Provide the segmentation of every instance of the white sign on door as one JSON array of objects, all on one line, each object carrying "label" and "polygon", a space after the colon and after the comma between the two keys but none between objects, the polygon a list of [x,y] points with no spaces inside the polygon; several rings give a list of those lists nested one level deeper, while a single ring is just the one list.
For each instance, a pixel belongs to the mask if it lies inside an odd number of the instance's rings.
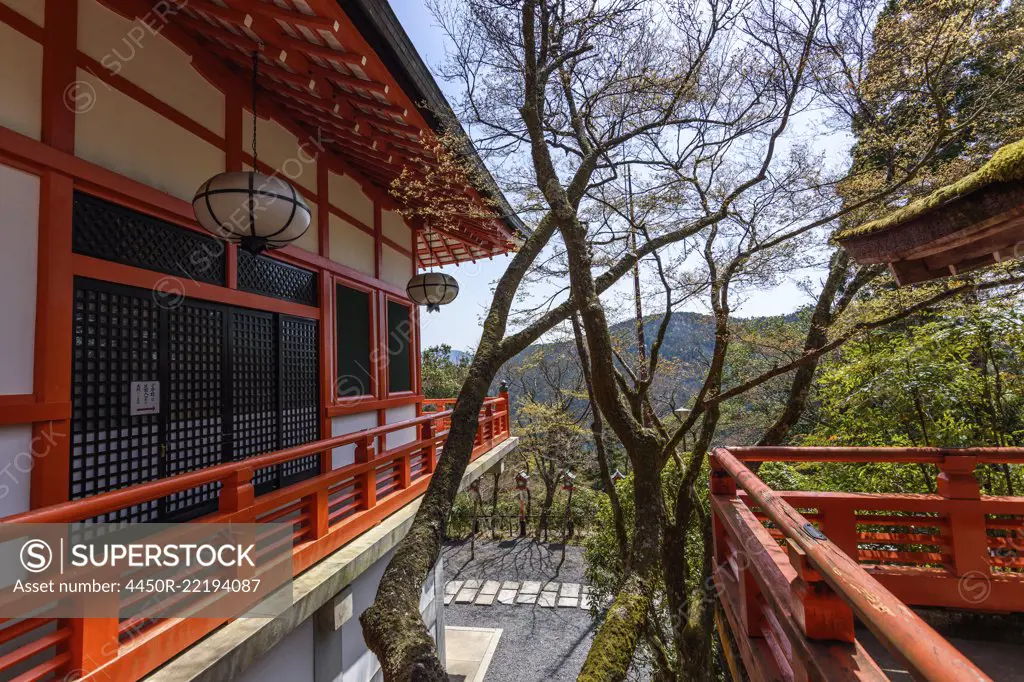
[{"label": "white sign on door", "polygon": [[130,416],[154,414],[159,412],[160,399],[159,396],[159,381],[132,381],[130,387]]}]

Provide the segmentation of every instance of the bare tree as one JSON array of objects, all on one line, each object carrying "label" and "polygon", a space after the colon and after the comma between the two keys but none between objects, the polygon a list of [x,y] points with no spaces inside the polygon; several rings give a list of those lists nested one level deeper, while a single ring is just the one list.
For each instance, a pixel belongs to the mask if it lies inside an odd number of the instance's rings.
[{"label": "bare tree", "polygon": [[[1017,273],[921,288],[899,309],[888,299],[853,305],[873,274],[830,254],[825,231],[844,215],[878,201],[907,183],[956,131],[957,122],[941,118],[929,143],[882,183],[853,201],[839,202],[834,188],[846,169],[832,169],[810,143],[834,132],[812,112],[849,100],[847,90],[858,85],[852,63],[871,49],[851,42],[864,33],[834,27],[861,25],[874,8],[864,1],[702,0],[470,0],[434,8],[455,49],[443,74],[462,83],[464,95],[456,109],[487,157],[503,159],[498,173],[536,226],[497,284],[476,355],[456,405],[448,441],[415,521],[384,574],[375,604],[361,616],[366,641],[380,659],[386,680],[444,680],[444,671],[419,614],[419,588],[439,554],[444,525],[470,454],[479,408],[492,379],[502,364],[578,310],[592,400],[631,461],[637,508],[620,589],[591,648],[581,680],[623,679],[642,637],[654,653],[656,672],[665,679],[708,679],[712,659],[707,554],[691,566],[692,538],[707,540],[711,519],[696,486],[724,401],[793,373],[794,410],[800,411],[806,367],[853,337],[969,291],[1021,282]],[[755,376],[733,381],[726,368],[738,298],[824,261],[830,262],[829,276],[816,295],[815,320],[800,353]],[[671,311],[699,298],[713,316],[714,343],[688,416],[679,423],[662,422],[650,401]],[[618,361],[602,296],[643,258],[662,285],[664,315],[641,373]],[[512,313],[522,284],[562,276],[562,285],[544,301],[519,300],[518,316]],[[639,206],[626,206],[608,189],[631,167]],[[662,490],[662,473],[670,460],[680,468],[675,489]],[[793,419],[782,414],[776,433],[784,432]],[[653,598],[657,585],[664,585],[664,602]],[[688,452],[679,446],[692,431]]]}]

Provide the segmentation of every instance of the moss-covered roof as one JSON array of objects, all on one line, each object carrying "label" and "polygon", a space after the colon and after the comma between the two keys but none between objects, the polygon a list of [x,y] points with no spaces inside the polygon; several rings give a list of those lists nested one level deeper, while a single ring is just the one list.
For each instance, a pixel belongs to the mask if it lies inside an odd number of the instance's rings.
[{"label": "moss-covered roof", "polygon": [[956,182],[943,187],[929,195],[895,211],[884,217],[858,226],[839,231],[834,236],[837,241],[874,233],[895,227],[921,217],[955,199],[968,195],[993,183],[1024,180],[1024,139],[1002,147],[979,169]]}]

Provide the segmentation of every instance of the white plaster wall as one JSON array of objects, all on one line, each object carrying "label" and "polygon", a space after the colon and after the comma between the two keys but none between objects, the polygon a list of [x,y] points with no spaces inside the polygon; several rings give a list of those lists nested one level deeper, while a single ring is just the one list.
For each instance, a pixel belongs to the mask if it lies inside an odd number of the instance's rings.
[{"label": "white plaster wall", "polygon": [[403,247],[411,251],[412,239],[412,230],[406,223],[400,214],[394,211],[384,210],[382,213],[382,231],[385,236],[391,239]]},{"label": "white plaster wall", "polygon": [[76,115],[76,155],[184,200],[191,201],[196,189],[208,178],[224,169],[225,159],[222,151],[174,124],[133,99],[108,86],[84,70],[78,69],[79,81],[94,89],[95,95],[92,108]]},{"label": "white plaster wall", "polygon": [[294,630],[283,640],[267,652],[244,672],[235,678],[241,682],[314,682],[314,622],[312,618],[307,620]]},{"label": "white plaster wall", "polygon": [[[30,510],[30,490],[31,470],[34,463],[31,453],[32,427],[27,425],[21,425],[0,427],[0,518]],[[45,448],[41,446],[38,450],[38,454],[45,454]]]},{"label": "white plaster wall", "polygon": [[80,0],[79,5],[79,50],[98,61],[111,72],[126,79],[220,136],[224,134],[224,95],[192,68],[189,56],[158,33],[163,27],[162,21],[155,13],[145,26],[141,21],[130,21],[99,4],[96,0]]},{"label": "white plaster wall", "polygon": [[[332,436],[343,435],[377,427],[377,416],[376,411],[372,411],[333,417],[332,422]],[[355,456],[355,444],[335,448],[332,452],[332,468],[336,469],[353,463]]]},{"label": "white plaster wall", "polygon": [[[387,448],[392,449],[407,444],[416,440],[417,434],[416,426],[411,428],[404,429],[387,434],[386,438],[387,442]],[[415,405],[407,405],[386,409],[386,423],[390,424],[416,418],[416,409]]]},{"label": "white plaster wall", "polygon": [[[373,602],[379,582],[388,563],[393,555],[393,551],[382,557],[352,583],[351,587],[353,598],[353,617],[342,626],[342,658],[344,673],[340,682],[368,682],[380,669],[380,665],[374,654],[367,649],[360,626],[359,617]],[[443,609],[443,590],[439,591],[435,590],[434,579],[435,572],[431,572],[421,594],[421,613],[426,611],[433,600],[437,609]],[[433,626],[433,621],[428,626]]]},{"label": "white plaster wall", "polygon": [[319,254],[318,206],[307,198],[306,202],[310,209],[310,223],[305,233],[297,240],[293,244],[303,249],[315,254]]},{"label": "white plaster wall", "polygon": [[[306,139],[301,142],[277,122],[268,119],[260,118],[257,124],[258,152],[260,160],[279,170],[282,177],[315,193],[317,188],[317,179],[315,155],[317,151],[314,145]],[[252,127],[252,114],[246,109],[243,114],[243,123],[244,139],[248,142]]]},{"label": "white plaster wall", "polygon": [[336,174],[332,172],[329,176],[329,198],[331,204],[341,209],[367,226],[372,228],[374,223],[373,202],[363,192],[360,184],[348,176]]},{"label": "white plaster wall", "polygon": [[0,0],[0,5],[5,5],[33,21],[37,25],[44,26],[45,0]]},{"label": "white plaster wall", "polygon": [[0,164],[0,232],[5,242],[0,251],[0,310],[3,316],[3,329],[0,333],[0,394],[28,394],[33,392],[33,372],[40,182],[39,177]]},{"label": "white plaster wall", "polygon": [[380,279],[399,287],[404,290],[407,283],[412,275],[412,263],[410,258],[404,255],[399,253],[385,244],[382,251],[382,262]]},{"label": "white plaster wall", "polygon": [[41,134],[42,80],[42,46],[4,23],[0,22],[0,62],[6,66],[0,70],[0,125],[32,138],[39,139]]},{"label": "white plaster wall", "polygon": [[333,214],[330,217],[330,258],[334,261],[352,268],[367,275],[374,276],[374,240],[372,236],[360,230],[346,221]]}]

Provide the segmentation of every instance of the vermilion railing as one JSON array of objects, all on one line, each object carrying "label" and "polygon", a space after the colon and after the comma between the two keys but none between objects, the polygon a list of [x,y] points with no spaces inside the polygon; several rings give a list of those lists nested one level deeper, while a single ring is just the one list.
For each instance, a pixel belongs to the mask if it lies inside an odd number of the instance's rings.
[{"label": "vermilion railing", "polygon": [[[920,680],[989,679],[910,610],[909,606],[944,606],[976,611],[1024,611],[1024,561],[1016,550],[1024,546],[1024,498],[982,496],[973,472],[978,464],[1024,463],[1024,449],[990,448],[955,450],[888,448],[810,448],[756,447],[716,449],[711,456],[714,545],[714,577],[727,625],[739,649],[747,674],[753,679],[889,679],[855,638],[855,616]],[[938,466],[937,494],[925,495],[773,491],[745,466],[744,461],[929,463]]]},{"label": "vermilion railing", "polygon": [[[360,432],[330,438],[233,463],[229,463],[4,518],[1,523],[66,523],[84,521],[204,485],[220,483],[218,512],[201,518],[198,522],[292,523],[294,571],[297,575],[374,526],[425,491],[450,425],[450,412],[442,411]],[[227,621],[213,618],[122,620],[116,618],[60,619],[40,617],[20,620],[0,619],[0,679],[34,682],[76,674],[76,679],[111,680],[137,680]],[[256,498],[252,480],[254,470],[316,454],[320,456],[322,474]],[[473,454],[474,459],[509,437],[508,395],[486,400],[482,409]],[[417,431],[414,441],[377,453],[377,443],[385,443],[387,435],[412,429]],[[332,470],[332,450],[355,445],[355,462]]]}]

